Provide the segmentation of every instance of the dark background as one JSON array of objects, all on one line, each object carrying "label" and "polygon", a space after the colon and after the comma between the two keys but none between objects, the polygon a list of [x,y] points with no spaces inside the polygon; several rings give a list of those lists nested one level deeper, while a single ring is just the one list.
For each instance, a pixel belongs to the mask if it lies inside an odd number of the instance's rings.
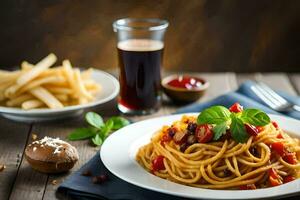
[{"label": "dark background", "polygon": [[275,71],[300,72],[300,54],[299,42],[300,32],[300,1],[296,0],[195,0],[133,0],[129,1],[121,0],[66,0],[62,1],[54,0],[2,0],[0,8],[0,67],[5,68],[18,65],[24,59],[34,63],[53,51],[60,59],[69,58],[74,65],[84,67],[94,67],[105,69],[116,67],[117,62],[115,38],[111,24],[116,19],[126,17],[142,17],[163,18],[169,20],[170,26],[167,33],[164,65],[166,69],[198,71],[227,71],[242,72],[265,71]]}]

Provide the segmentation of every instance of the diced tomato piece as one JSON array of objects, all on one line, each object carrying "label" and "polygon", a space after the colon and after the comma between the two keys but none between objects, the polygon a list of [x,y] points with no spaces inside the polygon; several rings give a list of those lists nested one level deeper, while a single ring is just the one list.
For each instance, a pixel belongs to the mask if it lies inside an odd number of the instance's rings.
[{"label": "diced tomato piece", "polygon": [[229,109],[230,113],[231,112],[237,113],[243,111],[243,106],[242,106],[237,102],[233,104]]},{"label": "diced tomato piece", "polygon": [[281,142],[275,142],[271,144],[271,147],[273,151],[274,151],[283,158],[283,160],[290,164],[297,164],[298,161],[297,160],[295,152],[290,152],[284,148],[284,144]]},{"label": "diced tomato piece", "polygon": [[282,184],[282,181],[279,179],[275,179],[271,177],[269,177],[269,181],[271,186],[277,186]]},{"label": "diced tomato piece", "polygon": [[161,139],[162,142],[168,142],[172,140],[172,138],[168,135],[170,134],[164,134]]},{"label": "diced tomato piece", "polygon": [[277,122],[273,121],[272,122],[273,126],[277,129],[279,128],[279,126]]},{"label": "diced tomato piece", "polygon": [[274,168],[270,168],[268,172],[270,177],[271,177],[275,179],[279,178],[279,176],[275,169]]},{"label": "diced tomato piece", "polygon": [[297,160],[295,152],[287,152],[289,153],[284,153],[286,154],[282,157],[284,161],[285,161],[290,164],[297,164]]},{"label": "diced tomato piece", "polygon": [[246,184],[248,185],[243,185],[239,187],[241,191],[242,190],[252,190],[256,189],[256,188],[255,184]]},{"label": "diced tomato piece", "polygon": [[206,143],[212,140],[213,136],[212,127],[213,126],[206,124],[202,125],[198,125],[196,129],[195,135],[199,143]]},{"label": "diced tomato piece", "polygon": [[257,129],[259,133],[264,130],[264,127],[262,126],[256,126]]},{"label": "diced tomato piece", "polygon": [[248,134],[253,136],[257,136],[258,132],[259,133],[258,129],[254,126],[249,124],[245,124],[245,127]]},{"label": "diced tomato piece", "polygon": [[270,159],[270,160],[274,160],[272,159],[276,158],[276,153],[275,152],[271,152]]},{"label": "diced tomato piece", "polygon": [[276,137],[276,138],[281,139],[283,139],[284,138],[282,134],[283,133],[279,133]]},{"label": "diced tomato piece", "polygon": [[281,178],[275,170],[276,169],[271,168],[268,172],[269,172],[269,182],[271,186],[277,186],[282,184],[282,182]]},{"label": "diced tomato piece", "polygon": [[165,143],[162,141],[160,141],[160,145],[164,147],[165,147]]},{"label": "diced tomato piece", "polygon": [[239,189],[242,190],[247,190],[247,185],[243,185],[239,186]]},{"label": "diced tomato piece", "polygon": [[172,136],[171,138],[170,135],[167,133],[165,133],[162,137],[160,141],[160,144],[163,146],[165,146],[165,143],[167,143],[172,140]]},{"label": "diced tomato piece", "polygon": [[283,156],[285,154],[285,150],[284,146],[282,142],[275,142],[271,144],[271,146],[272,150],[276,152],[278,155]]},{"label": "diced tomato piece", "polygon": [[285,183],[290,182],[296,179],[294,176],[290,175],[289,175],[285,177],[284,176],[283,182]]},{"label": "diced tomato piece", "polygon": [[155,171],[164,170],[165,168],[163,160],[164,160],[164,156],[160,155],[156,157],[152,162],[152,170]]}]

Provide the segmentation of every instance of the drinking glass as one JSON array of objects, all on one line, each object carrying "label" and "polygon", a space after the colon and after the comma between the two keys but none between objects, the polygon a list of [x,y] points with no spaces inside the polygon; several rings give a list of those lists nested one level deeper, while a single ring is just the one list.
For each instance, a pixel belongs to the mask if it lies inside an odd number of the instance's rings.
[{"label": "drinking glass", "polygon": [[169,23],[165,20],[155,19],[147,19],[127,18],[125,19],[119,19],[113,23],[113,28],[116,33],[117,37],[118,65],[119,69],[120,93],[118,99],[118,108],[122,113],[131,114],[148,114],[157,111],[161,105],[161,96],[162,92],[161,87],[161,70],[164,47],[164,35]]}]

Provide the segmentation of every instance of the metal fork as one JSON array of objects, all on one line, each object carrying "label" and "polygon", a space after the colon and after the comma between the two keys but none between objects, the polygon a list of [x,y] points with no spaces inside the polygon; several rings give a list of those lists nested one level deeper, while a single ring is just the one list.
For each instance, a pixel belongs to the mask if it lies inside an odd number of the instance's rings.
[{"label": "metal fork", "polygon": [[256,82],[258,83],[252,86],[251,85],[251,90],[264,102],[270,107],[274,110],[280,112],[285,112],[295,110],[300,112],[300,106],[298,105],[293,104],[289,102],[278,94],[275,91],[265,84],[261,82]]}]

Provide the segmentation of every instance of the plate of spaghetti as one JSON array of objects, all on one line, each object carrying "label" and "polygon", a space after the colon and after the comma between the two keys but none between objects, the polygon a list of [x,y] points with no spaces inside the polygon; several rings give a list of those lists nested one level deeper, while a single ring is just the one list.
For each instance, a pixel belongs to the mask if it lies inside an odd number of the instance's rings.
[{"label": "plate of spaghetti", "polygon": [[189,113],[159,117],[135,123],[119,130],[110,136],[103,144],[100,154],[104,165],[115,175],[128,182],[141,187],[155,191],[178,196],[199,199],[250,199],[267,198],[293,195],[300,192],[300,143],[300,121],[283,116],[267,114],[260,110],[252,108],[244,109],[238,102],[228,108],[217,105],[206,109],[200,113]]}]

